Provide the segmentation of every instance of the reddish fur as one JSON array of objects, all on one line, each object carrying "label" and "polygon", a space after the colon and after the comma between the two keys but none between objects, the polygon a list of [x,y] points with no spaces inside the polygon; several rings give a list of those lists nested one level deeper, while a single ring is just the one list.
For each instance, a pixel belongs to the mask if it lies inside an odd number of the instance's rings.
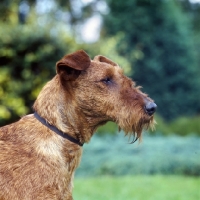
[{"label": "reddish fur", "polygon": [[[50,124],[55,126],[62,131],[67,133],[78,140],[82,143],[88,142],[97,128],[108,121],[115,121],[127,134],[131,135],[136,133],[137,137],[141,137],[141,133],[143,128],[153,124],[153,117],[146,114],[144,110],[145,101],[152,101],[135,86],[134,82],[125,76],[119,66],[112,61],[102,56],[97,56],[91,61],[84,51],[79,51],[66,56],[57,63],[57,75],[49,82],[44,87],[40,93],[34,105],[34,110]],[[82,148],[58,135],[39,122],[33,115],[27,115],[17,122],[7,126],[0,128],[0,200],[42,200],[46,199],[57,200],[72,200],[73,177],[75,169],[78,167],[82,152]],[[106,84],[102,81],[107,78],[111,78],[112,84]]]}]

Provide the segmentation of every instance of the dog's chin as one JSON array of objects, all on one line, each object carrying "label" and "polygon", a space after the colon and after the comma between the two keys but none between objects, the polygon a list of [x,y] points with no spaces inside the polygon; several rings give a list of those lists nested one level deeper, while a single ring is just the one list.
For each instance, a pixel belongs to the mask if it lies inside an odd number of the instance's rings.
[{"label": "dog's chin", "polygon": [[147,130],[149,129],[153,130],[154,128],[155,121],[154,120],[153,116],[145,116],[145,117],[140,119],[138,122],[138,123],[131,125],[133,126],[123,127],[119,126],[119,131],[122,130],[124,131],[126,137],[127,135],[129,138],[133,138],[133,141],[130,143],[133,143],[138,140],[141,141],[142,137],[142,134],[143,130]]}]

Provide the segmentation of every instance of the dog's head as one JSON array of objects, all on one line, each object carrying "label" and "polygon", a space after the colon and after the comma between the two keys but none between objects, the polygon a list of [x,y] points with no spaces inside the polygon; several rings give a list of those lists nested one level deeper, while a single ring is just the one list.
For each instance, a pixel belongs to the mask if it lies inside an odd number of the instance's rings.
[{"label": "dog's head", "polygon": [[122,129],[128,134],[137,134],[137,138],[140,138],[143,128],[147,128],[154,124],[153,115],[157,106],[147,95],[141,92],[140,87],[136,87],[134,82],[123,74],[123,70],[114,62],[103,56],[96,56],[92,61],[89,57],[83,50],[64,56],[56,65],[56,70],[62,85],[69,95],[65,98],[71,98],[71,102],[73,102],[73,106],[76,106],[81,120],[81,117],[85,117],[90,125],[94,130],[99,126],[109,121],[117,122],[121,130]]}]

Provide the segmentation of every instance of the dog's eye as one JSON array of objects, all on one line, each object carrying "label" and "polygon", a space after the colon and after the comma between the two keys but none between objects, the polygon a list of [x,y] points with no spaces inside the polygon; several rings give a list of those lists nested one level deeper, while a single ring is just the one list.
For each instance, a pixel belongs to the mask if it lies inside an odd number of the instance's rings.
[{"label": "dog's eye", "polygon": [[104,84],[108,84],[112,83],[112,82],[111,78],[104,78],[106,79],[102,79],[102,82],[106,83]]}]

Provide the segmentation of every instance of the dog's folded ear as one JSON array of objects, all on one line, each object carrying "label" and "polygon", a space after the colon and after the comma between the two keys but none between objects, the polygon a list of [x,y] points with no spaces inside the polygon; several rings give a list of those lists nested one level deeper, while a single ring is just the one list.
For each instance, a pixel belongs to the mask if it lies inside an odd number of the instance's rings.
[{"label": "dog's folded ear", "polygon": [[56,63],[56,68],[57,74],[58,74],[65,80],[74,80],[80,75],[81,71],[85,70],[89,67],[91,62],[90,58],[86,52],[82,50],[81,50],[74,52],[75,53],[65,55],[61,60]]},{"label": "dog's folded ear", "polygon": [[117,64],[111,60],[101,55],[96,56],[94,57],[94,61],[97,61],[109,64],[113,66],[118,66],[118,64]]}]

